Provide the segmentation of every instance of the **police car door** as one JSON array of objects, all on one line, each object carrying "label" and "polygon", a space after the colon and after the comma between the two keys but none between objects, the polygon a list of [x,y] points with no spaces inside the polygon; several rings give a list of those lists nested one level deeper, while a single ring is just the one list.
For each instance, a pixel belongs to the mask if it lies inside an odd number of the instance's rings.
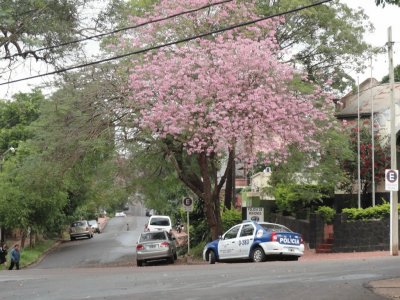
[{"label": "police car door", "polygon": [[234,257],[235,253],[236,251],[237,253],[238,243],[237,238],[239,230],[241,225],[236,225],[227,231],[222,237],[218,244],[218,250],[219,258],[222,259],[228,259]]},{"label": "police car door", "polygon": [[239,234],[238,240],[239,250],[238,256],[243,257],[249,257],[250,249],[254,241],[255,227],[253,223],[247,223],[243,224]]}]

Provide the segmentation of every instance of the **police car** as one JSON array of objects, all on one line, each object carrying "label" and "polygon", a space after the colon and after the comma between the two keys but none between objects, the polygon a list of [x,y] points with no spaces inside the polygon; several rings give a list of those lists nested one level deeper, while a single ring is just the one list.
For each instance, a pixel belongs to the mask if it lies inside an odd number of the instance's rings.
[{"label": "police car", "polygon": [[301,235],[292,231],[283,225],[271,223],[263,222],[246,221],[234,226],[227,231],[220,239],[212,241],[206,245],[203,251],[203,259],[213,265],[216,261],[249,259],[254,262],[261,262],[266,260],[267,256],[276,256],[292,260],[296,260],[304,254],[304,242]]}]

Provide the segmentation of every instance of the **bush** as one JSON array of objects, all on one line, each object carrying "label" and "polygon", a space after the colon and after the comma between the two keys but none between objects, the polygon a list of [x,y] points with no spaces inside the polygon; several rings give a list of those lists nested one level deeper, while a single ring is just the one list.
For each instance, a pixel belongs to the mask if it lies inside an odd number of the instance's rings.
[{"label": "bush", "polygon": [[342,210],[342,213],[346,214],[348,220],[362,220],[381,219],[386,218],[390,216],[390,205],[389,203],[386,203],[372,207],[369,207],[364,209],[360,208],[346,208]]},{"label": "bush", "polygon": [[336,212],[333,208],[326,206],[321,206],[317,209],[316,213],[320,215],[325,222],[326,224],[332,223],[333,220],[336,213]]},{"label": "bush", "polygon": [[223,211],[222,215],[222,219],[223,231],[224,232],[233,226],[237,224],[242,222],[242,216],[240,211],[233,209],[229,210],[227,210]]}]

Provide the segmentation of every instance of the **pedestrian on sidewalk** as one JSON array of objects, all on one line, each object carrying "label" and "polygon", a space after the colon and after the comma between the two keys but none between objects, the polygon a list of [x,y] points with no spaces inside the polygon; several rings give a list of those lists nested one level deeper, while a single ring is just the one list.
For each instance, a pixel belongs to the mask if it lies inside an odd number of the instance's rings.
[{"label": "pedestrian on sidewalk", "polygon": [[6,263],[7,259],[8,248],[6,243],[1,243],[0,248],[0,266],[5,264]]},{"label": "pedestrian on sidewalk", "polygon": [[15,244],[11,251],[10,256],[10,261],[11,259],[9,270],[12,270],[14,267],[15,264],[17,270],[19,270],[20,252],[19,248],[19,244]]}]

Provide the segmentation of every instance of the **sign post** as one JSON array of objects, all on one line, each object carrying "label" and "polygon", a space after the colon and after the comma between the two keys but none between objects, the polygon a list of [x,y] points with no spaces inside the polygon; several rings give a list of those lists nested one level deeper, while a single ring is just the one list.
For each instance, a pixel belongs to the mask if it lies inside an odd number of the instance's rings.
[{"label": "sign post", "polygon": [[[394,92],[394,77],[393,54],[392,29],[390,26],[388,29],[388,40],[389,68],[390,96],[390,138],[391,160],[391,168],[393,171],[397,169],[397,156],[396,143],[397,139],[396,134],[396,114],[395,110],[396,104]],[[390,196],[390,224],[390,252],[392,256],[398,256],[398,195],[397,190],[393,192],[391,189]],[[398,179],[398,172],[397,177]]]},{"label": "sign post", "polygon": [[193,210],[193,201],[191,198],[187,197],[186,196],[183,200],[183,205],[187,214],[187,234],[188,238],[187,242],[188,248],[188,254],[190,254],[190,227],[189,212],[192,212]]},{"label": "sign post", "polygon": [[391,196],[390,200],[390,248],[392,256],[398,256],[398,213],[397,192],[399,189],[399,182],[398,178],[399,178],[398,170],[390,169],[385,169],[385,189],[389,191]]}]

